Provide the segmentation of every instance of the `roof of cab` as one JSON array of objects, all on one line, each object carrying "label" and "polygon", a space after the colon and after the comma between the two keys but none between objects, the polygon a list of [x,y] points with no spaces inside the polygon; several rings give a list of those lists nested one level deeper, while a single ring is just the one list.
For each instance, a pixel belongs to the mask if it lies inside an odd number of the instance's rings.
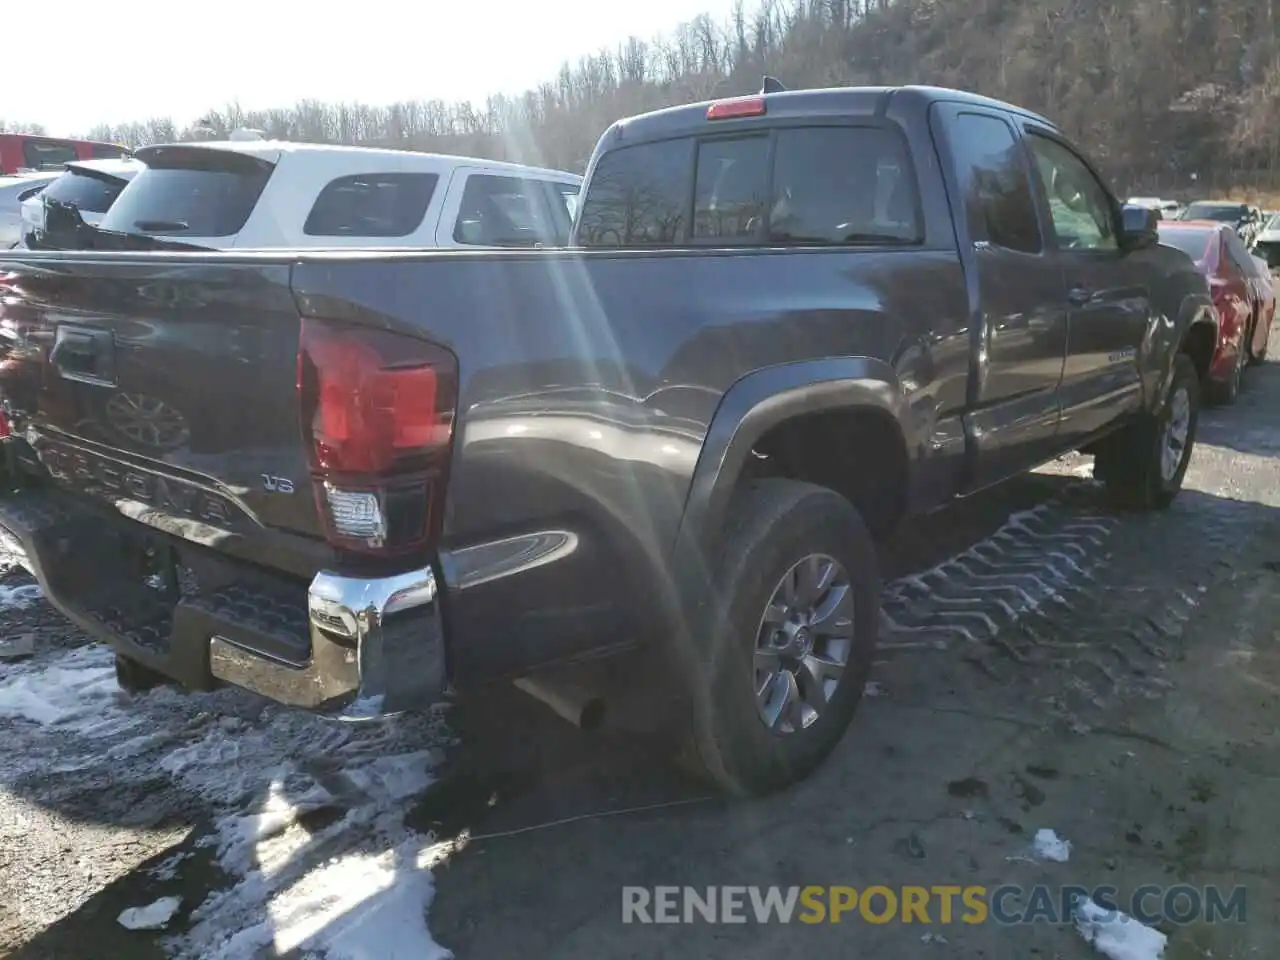
[{"label": "roof of cab", "polygon": [[[856,87],[840,87],[745,95],[763,97],[768,106],[770,118],[796,119],[854,115],[872,116],[886,112],[892,99],[913,99],[919,106],[938,101],[957,102],[996,109],[1015,114],[1055,130],[1057,125],[1043,116],[1008,103],[961,90],[917,85],[906,86]],[[616,138],[634,142],[681,135],[705,127],[708,106],[732,96],[690,104],[680,105],[630,117],[617,122],[609,130]]]},{"label": "roof of cab", "polygon": [[371,157],[388,156],[402,158],[408,156],[445,165],[474,164],[497,170],[542,174],[550,178],[558,178],[580,183],[581,176],[566,171],[492,160],[454,155],[358,146],[307,143],[273,140],[237,140],[233,141],[205,141],[159,144],[139,149],[135,155],[144,161],[152,151],[176,148],[226,151],[252,156],[276,162],[283,154],[332,156],[336,154],[361,155]]}]

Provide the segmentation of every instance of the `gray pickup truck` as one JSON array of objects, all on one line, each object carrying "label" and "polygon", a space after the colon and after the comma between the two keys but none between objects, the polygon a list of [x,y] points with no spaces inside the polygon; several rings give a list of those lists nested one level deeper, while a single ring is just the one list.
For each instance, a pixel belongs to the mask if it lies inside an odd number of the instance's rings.
[{"label": "gray pickup truck", "polygon": [[909,87],[771,93],[670,109],[614,123],[592,157],[571,250],[0,253],[0,381],[8,424],[9,493],[0,502],[0,529],[27,557],[51,604],[117,651],[120,681],[131,689],[170,679],[194,689],[233,683],[278,701],[353,719],[371,719],[512,680],[567,714],[601,716],[584,667],[636,655],[648,684],[702,772],[732,794],[764,793],[807,776],[843,736],[861,696],[877,638],[877,545],[905,515],[931,510],[1075,449],[1095,454],[1098,477],[1130,508],[1163,509],[1178,493],[1194,442],[1199,389],[1217,333],[1208,285],[1185,254],[1157,244],[1154,213],[1120,205],[1086,159],[1047,119],[1006,104],[945,89]]}]

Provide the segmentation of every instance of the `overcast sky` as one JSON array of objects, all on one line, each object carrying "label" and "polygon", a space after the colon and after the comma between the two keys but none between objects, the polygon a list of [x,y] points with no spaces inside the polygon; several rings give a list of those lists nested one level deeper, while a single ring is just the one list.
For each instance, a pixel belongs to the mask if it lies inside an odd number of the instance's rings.
[{"label": "overcast sky", "polygon": [[481,100],[493,93],[517,93],[555,74],[562,62],[636,36],[648,40],[705,11],[722,21],[732,8],[733,0],[365,0],[359,3],[287,0],[219,0],[211,4],[185,0],[135,0],[121,4],[90,0],[17,4],[25,30],[6,24],[6,58],[12,74],[0,88],[0,119],[43,123],[53,135],[81,134],[97,123],[120,123],[169,115],[180,125],[236,99],[247,109],[289,106],[301,99],[361,101],[376,104],[412,99]]}]

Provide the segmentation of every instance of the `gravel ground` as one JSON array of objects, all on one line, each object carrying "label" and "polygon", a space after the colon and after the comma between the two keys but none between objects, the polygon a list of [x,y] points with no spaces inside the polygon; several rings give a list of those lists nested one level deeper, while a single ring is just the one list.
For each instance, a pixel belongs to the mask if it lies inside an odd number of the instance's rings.
[{"label": "gravel ground", "polygon": [[[1269,823],[1280,767],[1274,708],[1280,685],[1280,460],[1280,366],[1251,368],[1239,406],[1205,413],[1186,491],[1166,515],[1142,518],[1108,511],[1082,458],[1071,458],[911,526],[888,554],[883,649],[869,698],[830,763],[799,789],[753,804],[724,804],[680,776],[645,742],[609,730],[585,739],[517,696],[496,696],[478,713],[366,731],[332,727],[233,691],[186,697],[168,690],[130,699],[115,691],[108,658],[38,600],[0,610],[0,638],[33,651],[24,661],[0,661],[0,724],[7,742],[0,780],[0,952],[17,957],[390,956],[357,950],[372,928],[428,918],[432,937],[460,957],[1085,957],[1098,955],[1068,926],[983,924],[625,925],[620,922],[623,885],[796,884],[1081,884],[1246,885],[1248,923],[1171,925],[1167,959],[1276,956],[1277,849]],[[119,912],[169,896],[182,898],[166,931],[124,930]],[[1073,844],[1068,864],[1024,857],[1038,828],[1052,828]],[[468,757],[463,773],[429,786],[444,755]],[[0,592],[21,604],[25,574],[5,567]],[[326,871],[363,863],[325,887]]]}]

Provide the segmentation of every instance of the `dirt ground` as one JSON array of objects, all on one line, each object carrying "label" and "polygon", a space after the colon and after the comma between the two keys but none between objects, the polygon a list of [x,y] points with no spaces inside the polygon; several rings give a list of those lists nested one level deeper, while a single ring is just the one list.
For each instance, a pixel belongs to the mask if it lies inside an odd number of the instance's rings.
[{"label": "dirt ground", "polygon": [[[1280,789],[1280,643],[1280,364],[1250,369],[1239,405],[1205,413],[1185,493],[1167,514],[1150,518],[1112,513],[1089,478],[1088,460],[1075,457],[912,526],[886,557],[885,640],[868,699],[831,761],[812,779],[786,794],[750,803],[725,803],[677,774],[656,749],[615,731],[585,738],[518,697],[497,698],[474,716],[453,719],[464,746],[452,745],[437,721],[371,739],[332,740],[323,727],[230,693],[195,699],[164,693],[126,702],[101,688],[100,661],[87,660],[78,695],[107,711],[116,727],[60,726],[0,715],[9,753],[0,770],[0,952],[21,958],[207,956],[216,940],[226,956],[326,956],[325,948],[267,933],[231,949],[227,936],[262,922],[269,896],[216,838],[227,813],[270,811],[269,781],[303,793],[321,783],[331,798],[294,818],[308,840],[290,848],[283,871],[299,876],[359,851],[378,853],[412,836],[432,836],[434,890],[427,913],[432,937],[459,958],[842,957],[1084,958],[1097,955],[1068,924],[871,924],[852,916],[837,924],[623,924],[623,886],[800,885],[1116,886],[1122,899],[1143,884],[1246,887],[1246,922],[1167,924],[1167,960],[1280,956],[1275,866],[1280,856],[1271,818]],[[0,691],[84,642],[41,604],[5,611],[0,636],[32,634],[37,655],[25,664],[0,667]],[[165,933],[126,931],[115,920],[121,910],[173,894],[184,904]],[[428,787],[378,766],[387,755],[415,758],[424,771],[444,757],[465,756],[460,772]],[[1068,863],[1026,857],[1034,833],[1048,827],[1073,844]],[[339,773],[362,785],[361,799],[343,806]],[[376,810],[381,828],[344,815],[355,808]],[[329,948],[327,956],[378,956]]]}]

